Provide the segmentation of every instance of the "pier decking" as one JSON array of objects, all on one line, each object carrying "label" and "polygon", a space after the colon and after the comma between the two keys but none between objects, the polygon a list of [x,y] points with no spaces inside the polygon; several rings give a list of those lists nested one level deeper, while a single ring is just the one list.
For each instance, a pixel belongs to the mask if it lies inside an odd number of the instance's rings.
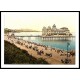
[{"label": "pier decking", "polygon": [[70,40],[75,36],[46,36],[48,37],[44,36],[43,35],[42,40]]},{"label": "pier decking", "polygon": [[25,36],[14,36],[17,37],[43,37],[40,35],[27,35]]},{"label": "pier decking", "polygon": [[47,36],[35,35],[27,35],[25,36],[14,36],[17,37],[41,37],[43,41],[44,40],[70,40],[76,36]]}]

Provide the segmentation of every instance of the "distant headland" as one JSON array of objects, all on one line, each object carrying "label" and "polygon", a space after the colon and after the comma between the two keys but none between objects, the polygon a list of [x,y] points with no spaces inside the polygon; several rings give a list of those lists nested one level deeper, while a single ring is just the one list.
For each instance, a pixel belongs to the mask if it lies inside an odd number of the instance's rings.
[{"label": "distant headland", "polygon": [[29,29],[12,29],[4,28],[4,32],[6,33],[7,32],[41,32],[41,31]]}]

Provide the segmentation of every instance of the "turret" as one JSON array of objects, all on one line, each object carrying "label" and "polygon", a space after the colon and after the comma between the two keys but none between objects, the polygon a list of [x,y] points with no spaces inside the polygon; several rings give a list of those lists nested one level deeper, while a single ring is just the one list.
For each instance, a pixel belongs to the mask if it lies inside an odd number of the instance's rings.
[{"label": "turret", "polygon": [[42,30],[42,35],[46,35],[47,31],[46,27],[43,27]]},{"label": "turret", "polygon": [[52,27],[52,28],[56,28],[56,27],[55,23]]}]

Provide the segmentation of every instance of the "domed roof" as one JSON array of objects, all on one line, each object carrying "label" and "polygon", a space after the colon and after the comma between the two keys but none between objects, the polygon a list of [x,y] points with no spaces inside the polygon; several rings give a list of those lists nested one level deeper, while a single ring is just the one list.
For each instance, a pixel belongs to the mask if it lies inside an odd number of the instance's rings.
[{"label": "domed roof", "polygon": [[44,29],[46,29],[45,25],[43,28]]},{"label": "domed roof", "polygon": [[52,27],[56,27],[55,23]]},{"label": "domed roof", "polygon": [[47,29],[51,29],[51,27],[49,25]]}]

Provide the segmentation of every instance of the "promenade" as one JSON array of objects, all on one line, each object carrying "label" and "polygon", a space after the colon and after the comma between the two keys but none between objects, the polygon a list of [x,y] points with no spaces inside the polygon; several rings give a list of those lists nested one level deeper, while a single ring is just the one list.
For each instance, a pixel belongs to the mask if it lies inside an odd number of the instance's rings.
[{"label": "promenade", "polygon": [[[65,64],[61,62],[61,60],[66,58],[67,57],[67,53],[68,52],[57,49],[53,48],[40,44],[39,44],[32,42],[27,41],[13,37],[6,35],[4,36],[4,40],[5,40],[13,44],[21,49],[23,49],[27,51],[28,51],[29,54],[36,58],[42,58],[48,62],[50,64]],[[69,54],[69,57],[68,58],[72,61],[68,64],[75,64],[75,56],[73,56]]]}]

